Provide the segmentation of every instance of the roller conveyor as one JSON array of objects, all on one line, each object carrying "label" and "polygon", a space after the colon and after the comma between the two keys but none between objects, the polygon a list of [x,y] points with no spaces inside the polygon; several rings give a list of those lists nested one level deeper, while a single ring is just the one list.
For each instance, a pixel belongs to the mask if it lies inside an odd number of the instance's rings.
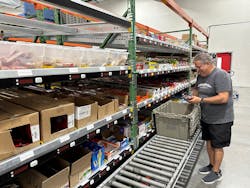
[{"label": "roller conveyor", "polygon": [[160,188],[184,188],[186,185],[189,179],[193,169],[192,166],[196,161],[199,151],[197,145],[201,148],[201,144],[199,139],[200,131],[201,130],[197,130],[191,141],[185,141],[166,137],[162,136],[156,135],[152,138],[132,156],[118,169],[101,184],[97,187],[100,188],[107,187],[116,188],[114,187],[125,188],[129,187],[132,188],[145,188],[149,187]]}]

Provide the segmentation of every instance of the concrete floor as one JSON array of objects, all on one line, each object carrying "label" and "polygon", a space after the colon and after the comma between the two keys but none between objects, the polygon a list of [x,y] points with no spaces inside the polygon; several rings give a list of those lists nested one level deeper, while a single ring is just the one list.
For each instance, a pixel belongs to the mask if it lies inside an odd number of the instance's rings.
[{"label": "concrete floor", "polygon": [[249,180],[250,176],[250,88],[235,88],[239,94],[239,100],[234,103],[235,116],[235,120],[232,129],[232,136],[231,143],[230,147],[224,148],[224,159],[221,167],[223,176],[223,180],[212,185],[207,185],[202,182],[201,179],[204,175],[200,175],[198,172],[199,168],[208,164],[208,159],[206,151],[204,146],[201,153],[190,180],[188,184],[187,188],[250,188],[250,182]]}]

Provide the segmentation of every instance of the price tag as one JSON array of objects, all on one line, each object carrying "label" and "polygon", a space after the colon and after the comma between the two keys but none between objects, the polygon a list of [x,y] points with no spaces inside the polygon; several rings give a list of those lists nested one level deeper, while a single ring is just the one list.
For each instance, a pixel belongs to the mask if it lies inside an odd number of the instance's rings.
[{"label": "price tag", "polygon": [[20,155],[20,157],[19,157],[21,162],[26,160],[34,156],[34,152],[32,151],[28,151]]},{"label": "price tag", "polygon": [[116,119],[114,122],[115,125],[119,123],[118,122]]},{"label": "price tag", "polygon": [[75,141],[74,141],[70,143],[70,147],[74,147],[75,145]]},{"label": "price tag", "polygon": [[109,76],[112,76],[112,72],[109,72]]},{"label": "price tag", "polygon": [[17,72],[18,76],[22,77],[29,76],[33,76],[32,70],[26,69],[22,70],[17,70]]},{"label": "price tag", "polygon": [[86,127],[88,131],[94,128],[94,124],[91,124]]},{"label": "price tag", "polygon": [[38,162],[39,161],[35,160],[31,162],[30,163],[30,167],[32,168],[36,166],[37,166]]},{"label": "price tag", "polygon": [[69,72],[72,73],[78,73],[79,72],[78,68],[69,68]]},{"label": "price tag", "polygon": [[112,120],[112,116],[110,116],[106,118],[106,121],[111,121]]},{"label": "price tag", "polygon": [[70,138],[70,136],[69,135],[65,135],[65,136],[60,137],[60,142],[63,143],[69,140]]}]

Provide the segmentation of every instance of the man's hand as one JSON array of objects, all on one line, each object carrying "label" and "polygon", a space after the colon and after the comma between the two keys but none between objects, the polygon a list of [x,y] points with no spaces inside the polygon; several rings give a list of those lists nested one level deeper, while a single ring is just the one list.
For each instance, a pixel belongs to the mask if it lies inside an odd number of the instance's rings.
[{"label": "man's hand", "polygon": [[192,104],[197,104],[201,102],[201,98],[196,96],[191,96],[189,100],[187,101]]}]

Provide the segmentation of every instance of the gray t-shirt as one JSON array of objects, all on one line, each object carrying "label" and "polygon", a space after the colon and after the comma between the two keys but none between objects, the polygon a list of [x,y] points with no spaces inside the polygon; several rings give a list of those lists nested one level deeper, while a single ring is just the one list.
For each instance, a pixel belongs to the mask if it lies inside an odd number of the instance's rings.
[{"label": "gray t-shirt", "polygon": [[219,124],[231,122],[234,120],[233,102],[232,95],[232,83],[230,75],[225,71],[221,69],[217,68],[216,68],[206,77],[204,77],[198,76],[196,86],[197,91],[198,89],[199,97],[207,98],[205,97],[211,97],[217,95],[218,93],[228,91],[229,93],[229,99],[227,103],[225,104],[212,104],[202,103],[201,106],[201,120],[206,123],[211,124]]}]

